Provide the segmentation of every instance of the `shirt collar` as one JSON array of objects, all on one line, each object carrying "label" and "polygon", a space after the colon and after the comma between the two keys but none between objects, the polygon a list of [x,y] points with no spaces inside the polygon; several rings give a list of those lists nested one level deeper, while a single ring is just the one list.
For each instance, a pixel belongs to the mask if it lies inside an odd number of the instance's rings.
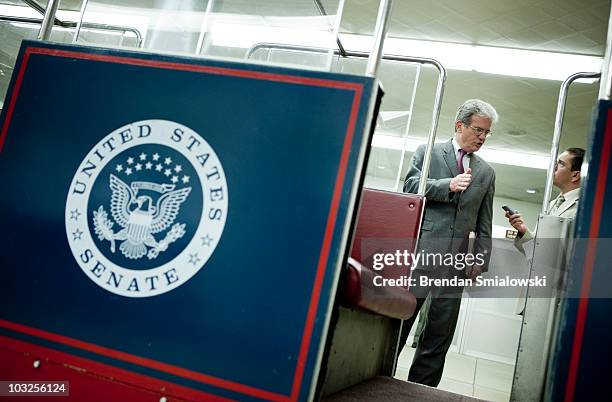
[{"label": "shirt collar", "polygon": [[562,194],[565,199],[565,202],[573,202],[579,198],[580,190],[580,188],[576,188],[576,189],[571,190],[564,194]]},{"label": "shirt collar", "polygon": [[[458,153],[461,148],[460,147],[458,143],[454,137],[452,139],[452,144],[454,149],[454,153],[456,157]],[[471,156],[471,153],[466,153],[466,155]]]}]

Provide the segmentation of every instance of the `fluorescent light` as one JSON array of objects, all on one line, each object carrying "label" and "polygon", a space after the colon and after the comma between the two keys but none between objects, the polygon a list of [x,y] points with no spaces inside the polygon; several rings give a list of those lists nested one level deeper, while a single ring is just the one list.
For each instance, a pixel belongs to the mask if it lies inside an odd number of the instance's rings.
[{"label": "fluorescent light", "polygon": [[213,14],[214,21],[210,29],[211,39],[214,46],[234,47],[247,49],[258,43],[278,43],[311,47],[324,48],[335,47],[335,39],[330,29],[334,24],[335,15],[319,16],[273,17],[231,14]]},{"label": "fluorescent light", "polygon": [[375,134],[372,141],[372,147],[379,148],[396,150],[400,150],[404,149],[408,151],[414,152],[419,145],[423,143],[422,141],[409,138],[403,138],[389,135]]},{"label": "fluorescent light", "polygon": [[[488,148],[484,148],[478,151],[478,155],[490,163],[524,167],[544,170],[548,169],[550,157],[546,155],[534,154],[528,154],[503,150]],[[401,150],[403,149],[410,152],[414,152],[418,146],[424,143],[423,141],[409,138],[408,139],[395,136],[380,134],[375,134],[372,141],[372,147],[384,149]]]},{"label": "fluorescent light", "polygon": [[[433,58],[439,61],[448,69],[480,72],[493,74],[563,81],[572,74],[579,72],[601,72],[602,57],[552,52],[547,52],[461,44],[393,38],[386,38],[384,46],[384,54],[390,54]],[[352,34],[340,34],[340,40],[347,49],[368,52],[372,47],[372,37]]]},{"label": "fluorescent light", "polygon": [[401,110],[399,111],[381,111],[380,110],[379,115],[383,121],[384,122],[385,122],[399,118],[406,117],[410,115],[410,111],[408,110]]},{"label": "fluorescent light", "polygon": [[546,155],[532,154],[528,154],[516,152],[494,149],[488,148],[484,148],[478,151],[478,155],[490,163],[494,163],[515,166],[525,167],[546,170],[548,170],[550,159],[550,157]]},{"label": "fluorescent light", "polygon": [[301,45],[311,47],[326,47],[328,48],[333,39],[329,31],[320,31],[302,28],[273,27],[269,26],[251,25],[228,23],[215,23],[211,31],[212,37],[212,44],[215,46],[234,47],[247,49],[258,43],[278,43],[296,45]]}]

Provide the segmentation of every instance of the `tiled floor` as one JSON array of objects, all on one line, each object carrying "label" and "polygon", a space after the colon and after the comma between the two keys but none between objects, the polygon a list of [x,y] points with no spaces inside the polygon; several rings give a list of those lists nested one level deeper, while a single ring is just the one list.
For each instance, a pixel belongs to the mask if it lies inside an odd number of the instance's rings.
[{"label": "tiled floor", "polygon": [[[452,352],[448,352],[443,376],[438,388],[452,392],[489,401],[502,402],[509,401],[514,366],[502,363],[464,355]],[[395,378],[406,380],[415,349],[411,348],[405,348],[399,358]]]}]

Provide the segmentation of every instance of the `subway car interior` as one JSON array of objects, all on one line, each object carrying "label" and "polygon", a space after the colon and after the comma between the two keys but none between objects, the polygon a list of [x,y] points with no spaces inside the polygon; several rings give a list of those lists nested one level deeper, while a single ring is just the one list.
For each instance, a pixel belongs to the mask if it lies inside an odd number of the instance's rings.
[{"label": "subway car interior", "polygon": [[612,353],[609,331],[612,312],[612,175],[608,175],[612,147],[611,0],[433,0],[0,0],[0,278],[0,400],[147,401],[585,401],[610,400],[606,372]]}]

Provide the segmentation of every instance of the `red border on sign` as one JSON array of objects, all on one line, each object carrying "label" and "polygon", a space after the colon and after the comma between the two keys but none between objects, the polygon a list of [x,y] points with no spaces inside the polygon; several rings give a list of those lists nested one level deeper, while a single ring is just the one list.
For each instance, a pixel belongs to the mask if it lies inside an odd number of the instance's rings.
[{"label": "red border on sign", "polygon": [[[145,390],[150,393],[166,396],[173,400],[179,399],[184,400],[215,402],[228,402],[232,400],[184,386],[167,382],[159,379],[89,359],[77,356],[43,346],[3,336],[0,336],[0,350],[5,349],[20,355],[24,359],[28,360],[31,368],[32,361],[37,360],[48,366],[43,372],[50,373],[50,377],[67,379],[54,370],[48,370],[54,366],[60,366],[62,370],[75,370],[74,375],[90,375],[97,378],[102,387],[106,382],[124,384]],[[103,392],[105,397],[111,397],[107,386]],[[5,367],[10,366],[2,361],[0,368]],[[70,400],[75,398],[71,391]],[[151,400],[150,396],[142,399]]]},{"label": "red border on sign", "polygon": [[589,298],[596,256],[596,252],[602,213],[611,153],[612,149],[612,110],[608,110],[602,151],[600,161],[597,172],[597,178],[594,201],[586,253],[579,301],[576,321],[567,384],[566,382],[565,396],[564,401],[569,402],[574,400],[575,391],[584,333],[586,323]]},{"label": "red border on sign", "polygon": [[34,54],[133,65],[152,68],[168,69],[201,73],[241,77],[253,79],[340,89],[354,92],[352,106],[344,141],[322,244],[299,352],[290,395],[284,395],[197,372],[154,360],[145,358],[72,338],[0,319],[0,327],[46,339],[51,341],[178,376],[248,395],[275,401],[295,401],[299,396],[311,341],[314,323],[334,231],[354,133],[363,91],[363,84],[272,73],[162,61],[101,54],[94,54],[56,49],[30,47],[25,50],[8,106],[5,120],[0,133],[0,153],[5,140],[30,56]]}]

